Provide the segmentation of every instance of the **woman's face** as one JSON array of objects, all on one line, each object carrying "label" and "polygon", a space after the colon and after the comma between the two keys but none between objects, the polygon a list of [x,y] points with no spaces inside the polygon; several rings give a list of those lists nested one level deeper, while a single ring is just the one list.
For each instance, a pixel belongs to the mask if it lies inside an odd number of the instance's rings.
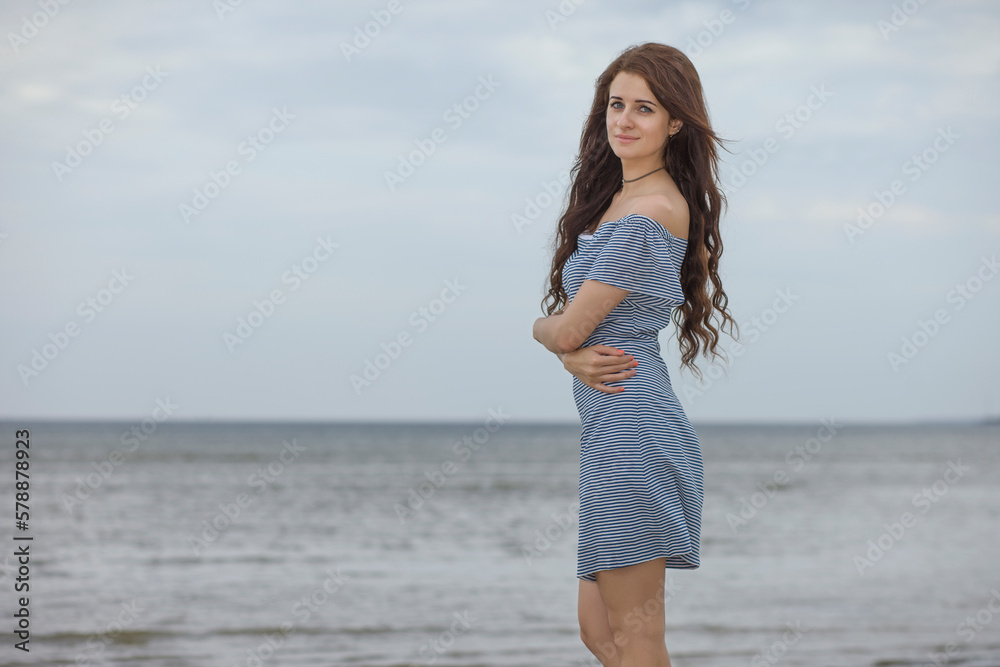
[{"label": "woman's face", "polygon": [[667,111],[663,108],[650,90],[644,78],[636,74],[622,71],[618,73],[611,82],[606,117],[608,140],[615,154],[621,159],[640,159],[652,156],[658,162],[663,151],[669,133],[675,133],[680,127],[682,121],[671,119]]}]

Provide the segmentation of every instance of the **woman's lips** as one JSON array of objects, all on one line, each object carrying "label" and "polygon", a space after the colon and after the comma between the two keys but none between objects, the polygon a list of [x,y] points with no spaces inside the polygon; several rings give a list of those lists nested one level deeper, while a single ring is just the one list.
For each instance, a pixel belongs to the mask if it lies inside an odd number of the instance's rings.
[{"label": "woman's lips", "polygon": [[639,137],[634,137],[627,135],[615,135],[618,140],[622,143],[630,143],[637,140]]}]

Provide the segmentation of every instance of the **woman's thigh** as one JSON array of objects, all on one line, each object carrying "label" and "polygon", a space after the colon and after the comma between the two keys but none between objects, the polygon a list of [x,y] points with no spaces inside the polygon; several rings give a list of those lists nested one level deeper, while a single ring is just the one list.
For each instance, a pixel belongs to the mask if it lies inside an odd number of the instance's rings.
[{"label": "woman's thigh", "polygon": [[665,580],[665,557],[661,557],[626,567],[603,570],[596,573],[598,589],[612,630],[618,632],[647,634],[662,637],[665,630],[664,590]]},{"label": "woman's thigh", "polygon": [[598,635],[610,634],[610,628],[607,609],[602,597],[597,583],[579,578],[578,614],[579,622],[582,629],[593,635]]}]

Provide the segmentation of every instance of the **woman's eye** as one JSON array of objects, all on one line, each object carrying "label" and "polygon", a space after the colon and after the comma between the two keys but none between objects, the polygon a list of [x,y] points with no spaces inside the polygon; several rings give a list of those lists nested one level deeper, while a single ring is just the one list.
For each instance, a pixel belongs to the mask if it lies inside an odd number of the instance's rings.
[{"label": "woman's eye", "polygon": [[[622,103],[619,101],[613,101],[610,106],[613,108],[618,108]],[[651,108],[645,105],[641,105],[640,109],[646,112],[652,112]]]}]

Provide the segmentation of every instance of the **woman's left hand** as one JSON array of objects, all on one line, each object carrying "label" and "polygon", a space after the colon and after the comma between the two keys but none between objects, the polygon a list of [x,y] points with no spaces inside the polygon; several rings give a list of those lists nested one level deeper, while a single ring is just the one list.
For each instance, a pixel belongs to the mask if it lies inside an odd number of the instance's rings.
[{"label": "woman's left hand", "polygon": [[625,387],[608,387],[603,383],[624,380],[634,376],[637,363],[633,357],[614,347],[598,344],[558,355],[566,370],[581,380],[585,385],[606,393],[620,393]]}]

